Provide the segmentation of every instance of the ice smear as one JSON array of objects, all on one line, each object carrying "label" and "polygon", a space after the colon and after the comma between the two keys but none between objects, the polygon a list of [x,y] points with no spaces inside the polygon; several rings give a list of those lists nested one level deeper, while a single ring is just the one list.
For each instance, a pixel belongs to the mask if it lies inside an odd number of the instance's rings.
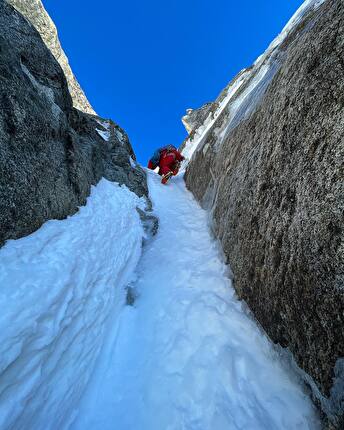
[{"label": "ice smear", "polygon": [[98,120],[96,121],[106,130],[101,130],[97,128],[96,129],[96,130],[101,137],[106,141],[110,141],[109,140],[111,136],[110,124],[106,121],[102,121]]},{"label": "ice smear", "polygon": [[143,231],[136,207],[144,204],[129,190],[103,179],[92,191],[85,207],[81,207],[78,213],[62,221],[53,220],[45,223],[38,231],[22,239],[7,242],[0,250],[0,337],[0,429],[60,430],[66,428],[89,379],[103,343],[124,300],[124,287],[131,278],[140,256]]},{"label": "ice smear", "polygon": [[60,107],[55,103],[55,98],[53,89],[40,83],[37,80],[23,63],[21,63],[21,67],[23,71],[27,76],[30,80],[33,85],[36,89],[41,97],[44,96],[49,101],[53,115],[55,121],[58,122],[61,114],[62,114],[62,111]]},{"label": "ice smear", "polygon": [[101,137],[106,141],[109,141],[111,137],[111,133],[115,133],[114,134],[122,145],[124,144],[124,136],[123,132],[121,132],[119,128],[113,124],[111,125],[109,120],[101,120],[97,119],[98,124],[102,126],[106,130],[103,130],[96,128],[96,130]]},{"label": "ice smear", "polygon": [[288,36],[293,30],[302,20],[308,12],[312,9],[314,10],[327,0],[305,0],[304,2],[292,17],[282,31],[274,40],[269,46],[265,53],[259,57],[254,64],[262,63],[267,55],[268,55],[275,49],[285,41]]},{"label": "ice smear", "polygon": [[106,141],[109,141],[110,137],[110,132],[109,130],[105,131],[98,129],[96,129],[96,130],[101,137]]},{"label": "ice smear", "polygon": [[272,59],[268,64],[262,66],[247,87],[235,101],[228,106],[228,117],[224,125],[223,129],[218,132],[218,136],[216,147],[220,147],[224,137],[228,135],[230,131],[234,129],[239,123],[250,115],[254,110],[272,79],[279,68],[278,62]]},{"label": "ice smear", "polygon": [[245,81],[247,77],[248,71],[243,71],[239,74],[238,78],[231,83],[227,90],[227,93],[223,100],[220,102],[218,107],[214,113],[210,113],[203,124],[196,130],[194,135],[192,139],[188,139],[185,146],[183,150],[183,155],[189,160],[190,160],[194,152],[207,135],[209,131],[213,126],[217,119],[228,105],[234,97],[237,92]]},{"label": "ice smear", "polygon": [[[254,110],[258,102],[278,68],[278,64],[276,60],[276,53],[279,47],[310,10],[318,8],[325,0],[306,0],[292,17],[283,30],[270,45],[263,55],[256,60],[252,68],[242,71],[226,90],[226,95],[214,113],[210,113],[203,124],[196,130],[193,138],[189,138],[186,143],[183,152],[186,158],[190,160],[195,151],[201,147],[207,136],[221,114],[226,111],[228,115],[225,128],[220,131],[217,146],[221,146],[222,141],[233,128],[250,113]],[[237,97],[237,92],[240,87],[245,88],[245,91]],[[186,163],[184,163],[184,168],[186,167]]]},{"label": "ice smear", "polygon": [[181,176],[174,178],[168,186],[161,185],[158,175],[148,172],[149,190],[161,225],[156,239],[148,244],[137,271],[137,280],[134,286],[138,298],[134,306],[123,309],[118,322],[110,333],[91,381],[71,430],[196,430],[252,429],[257,430],[315,430],[320,428],[313,406],[293,373],[282,365],[279,356],[271,344],[248,315],[245,307],[237,299],[227,274],[227,269],[221,259],[217,243],[212,239],[207,228],[207,215],[186,190]]},{"label": "ice smear", "polygon": [[124,136],[122,132],[120,130],[116,129],[115,128],[115,133],[117,137],[123,146],[124,142]]}]

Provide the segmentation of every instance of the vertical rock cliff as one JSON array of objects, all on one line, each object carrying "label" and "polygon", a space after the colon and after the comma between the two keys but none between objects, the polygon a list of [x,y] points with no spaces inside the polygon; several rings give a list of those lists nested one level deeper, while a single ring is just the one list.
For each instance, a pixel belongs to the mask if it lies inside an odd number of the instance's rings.
[{"label": "vertical rock cliff", "polygon": [[74,107],[86,113],[94,114],[94,111],[73,73],[70,67],[68,59],[63,50],[60,44],[56,27],[42,4],[41,0],[8,0],[6,1],[18,10],[18,11],[30,21],[40,34],[44,42],[59,63],[62,68],[67,80],[69,91],[72,97]]},{"label": "vertical rock cliff", "polygon": [[307,0],[281,34],[251,68],[244,70],[226,87],[201,125],[196,124],[184,145],[184,153],[191,159],[185,175],[186,184],[196,197],[211,213],[214,233],[219,239],[234,274],[236,292],[246,301],[256,317],[273,341],[290,350],[328,420],[329,427],[344,429],[344,243],[343,218],[344,186],[343,176],[344,142],[344,5],[342,0],[311,1]]},{"label": "vertical rock cliff", "polygon": [[[127,136],[124,131],[114,123],[86,113],[73,107],[73,102],[63,70],[41,38],[35,27],[6,2],[2,0],[0,4],[0,38],[1,42],[0,61],[0,104],[1,108],[0,119],[0,246],[8,239],[15,239],[31,233],[36,230],[48,219],[62,219],[76,212],[79,206],[85,204],[91,185],[97,184],[102,177],[125,185],[140,196],[148,195],[145,172],[132,161],[135,157]],[[38,26],[55,53],[61,50],[56,38],[56,29],[52,24],[46,25],[50,20],[42,9],[40,2],[19,2],[20,8],[27,11]],[[77,91],[72,93],[74,102],[85,96]]]}]

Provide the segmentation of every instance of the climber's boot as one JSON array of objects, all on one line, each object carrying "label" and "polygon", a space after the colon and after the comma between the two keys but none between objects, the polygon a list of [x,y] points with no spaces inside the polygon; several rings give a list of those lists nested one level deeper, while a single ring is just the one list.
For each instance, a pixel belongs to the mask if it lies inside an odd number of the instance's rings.
[{"label": "climber's boot", "polygon": [[169,172],[162,176],[162,178],[161,183],[165,185],[166,184],[173,174],[172,170],[171,172],[170,170]]},{"label": "climber's boot", "polygon": [[175,177],[179,172],[180,167],[181,163],[177,161],[175,164],[173,171],[174,172],[172,172]]}]

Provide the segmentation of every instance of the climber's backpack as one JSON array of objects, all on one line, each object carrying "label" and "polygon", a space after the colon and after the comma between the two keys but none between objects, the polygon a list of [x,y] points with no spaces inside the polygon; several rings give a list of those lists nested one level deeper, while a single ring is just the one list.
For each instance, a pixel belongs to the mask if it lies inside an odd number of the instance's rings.
[{"label": "climber's backpack", "polygon": [[176,148],[172,145],[168,145],[164,147],[162,147],[156,150],[150,160],[152,162],[154,170],[157,166],[158,167],[161,155],[163,151],[167,150],[176,150]]}]

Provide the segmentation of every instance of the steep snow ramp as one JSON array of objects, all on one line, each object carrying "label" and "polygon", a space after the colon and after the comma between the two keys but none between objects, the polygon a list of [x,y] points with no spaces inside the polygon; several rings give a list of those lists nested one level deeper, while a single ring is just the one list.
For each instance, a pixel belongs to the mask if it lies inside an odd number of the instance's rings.
[{"label": "steep snow ramp", "polygon": [[22,239],[7,242],[0,252],[0,428],[22,430],[60,430],[66,427],[73,411],[77,405],[93,370],[95,362],[112,323],[123,301],[123,287],[130,279],[140,256],[143,231],[136,208],[142,204],[140,199],[126,188],[103,179],[92,191],[85,207],[81,207],[77,214],[62,221],[48,221],[36,232]]},{"label": "steep snow ramp", "polygon": [[259,430],[315,430],[319,428],[312,404],[293,373],[283,366],[279,355],[248,314],[246,307],[238,301],[219,253],[218,245],[212,238],[207,227],[207,216],[186,189],[182,177],[174,178],[168,186],[161,185],[159,176],[149,172],[149,187],[155,210],[160,222],[160,229],[155,239],[148,244],[138,267],[135,287],[138,298],[134,306],[123,309],[116,330],[109,336],[75,422],[70,430],[232,430],[236,429]]}]

